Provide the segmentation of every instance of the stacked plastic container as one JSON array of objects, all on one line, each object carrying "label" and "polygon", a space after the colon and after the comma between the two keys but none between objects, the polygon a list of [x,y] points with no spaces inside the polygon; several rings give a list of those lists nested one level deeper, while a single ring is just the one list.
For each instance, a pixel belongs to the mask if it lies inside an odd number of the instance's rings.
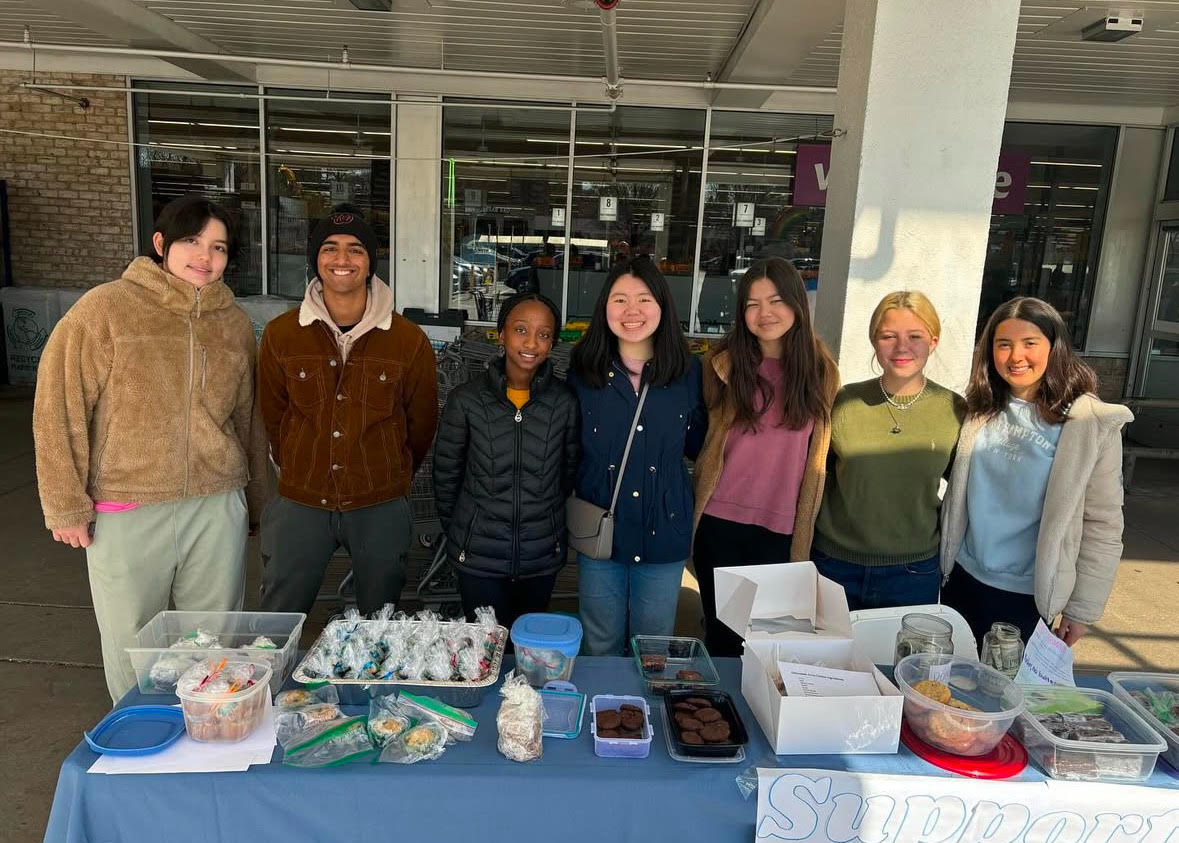
[{"label": "stacked plastic container", "polygon": [[516,670],[524,675],[533,687],[542,687],[551,680],[570,680],[582,638],[582,625],[576,617],[547,613],[529,613],[519,617],[512,626],[510,636],[515,649]]}]

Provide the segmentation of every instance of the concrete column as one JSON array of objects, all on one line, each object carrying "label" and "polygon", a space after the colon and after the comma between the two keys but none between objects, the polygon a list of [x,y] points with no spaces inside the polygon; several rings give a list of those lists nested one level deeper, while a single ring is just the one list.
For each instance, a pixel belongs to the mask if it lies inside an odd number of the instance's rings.
[{"label": "concrete column", "polygon": [[[397,311],[402,311],[407,307],[421,307],[431,313],[439,310],[441,187],[442,109],[435,105],[398,105],[394,119],[395,154],[394,219],[394,252],[391,263]],[[401,103],[411,98],[399,97]]]},{"label": "concrete column", "polygon": [[967,379],[974,338],[996,169],[1004,122],[1020,0],[942,0],[847,0],[834,124],[843,134],[834,140],[828,184],[816,322],[820,333],[837,354],[844,383],[872,377],[868,325],[872,310],[883,295],[899,288],[925,291],[938,309],[943,323],[941,343],[927,372],[942,384],[961,391]]}]

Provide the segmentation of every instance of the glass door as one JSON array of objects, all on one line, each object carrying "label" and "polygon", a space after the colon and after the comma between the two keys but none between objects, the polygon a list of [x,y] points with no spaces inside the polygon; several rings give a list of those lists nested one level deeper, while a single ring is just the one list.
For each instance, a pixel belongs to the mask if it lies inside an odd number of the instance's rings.
[{"label": "glass door", "polygon": [[1137,419],[1130,433],[1132,439],[1144,445],[1170,448],[1179,447],[1179,220],[1159,223],[1154,249],[1155,261],[1145,304],[1146,309],[1131,397],[1143,400],[1143,404],[1135,409]]}]

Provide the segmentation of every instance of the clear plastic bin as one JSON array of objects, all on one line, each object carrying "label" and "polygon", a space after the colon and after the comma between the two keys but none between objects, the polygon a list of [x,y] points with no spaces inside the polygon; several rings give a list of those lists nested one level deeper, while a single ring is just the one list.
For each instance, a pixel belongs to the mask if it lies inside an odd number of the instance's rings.
[{"label": "clear plastic bin", "polygon": [[[272,676],[270,664],[264,660],[241,659],[227,662],[225,669],[235,665],[241,666],[253,664],[255,669],[254,684],[234,693],[207,693],[194,691],[185,692],[178,686],[176,693],[180,700],[187,733],[195,740],[205,742],[237,742],[243,740],[261,723],[268,698],[267,690]],[[204,671],[211,660],[204,660],[189,670]]]},{"label": "clear plastic bin", "polygon": [[[591,711],[590,722],[594,743],[594,751],[597,756],[607,758],[645,758],[649,756],[653,733],[650,709],[645,699],[637,696],[621,695],[596,695],[591,700],[590,707]],[[619,710],[622,705],[627,703],[642,708],[645,718],[645,725],[642,739],[600,738],[597,733],[596,715],[600,711]]]},{"label": "clear plastic bin", "polygon": [[1137,693],[1144,693],[1149,689],[1179,695],[1179,674],[1119,671],[1109,674],[1108,678],[1116,696],[1127,703],[1133,711],[1141,716],[1153,730],[1163,738],[1167,745],[1162,757],[1173,767],[1179,771],[1179,712],[1175,712],[1175,722],[1165,723],[1133,695]]},{"label": "clear plastic bin", "polygon": [[[917,737],[932,746],[957,755],[975,756],[988,754],[1007,733],[1024,707],[1023,694],[1020,688],[1001,673],[976,661],[956,656],[917,653],[904,658],[895,666],[894,677],[904,697],[903,717]],[[924,681],[936,682],[947,689],[958,704],[971,706],[974,711],[936,701],[914,688]]]},{"label": "clear plastic bin", "polygon": [[580,648],[583,632],[581,622],[575,617],[552,613],[531,613],[520,616],[513,624],[510,634],[515,650],[517,671],[526,677],[533,687],[543,687],[546,682],[557,680],[569,680],[572,676],[575,660]]},{"label": "clear plastic bin", "polygon": [[[1024,686],[1023,691],[1027,708],[1019,717],[1013,731],[1028,751],[1031,758],[1052,778],[1081,781],[1138,782],[1150,777],[1160,753],[1167,747],[1142,718],[1111,693],[1096,689],[1049,686]],[[1037,717],[1039,707],[1048,706],[1055,711],[1074,712],[1070,704],[1075,701],[1088,705],[1084,713],[1101,716],[1129,742],[1122,744],[1068,739],[1056,736]]]},{"label": "clear plastic bin", "polygon": [[[270,682],[272,695],[278,691],[294,666],[305,615],[300,613],[225,612],[174,611],[161,611],[137,633],[137,646],[126,648],[137,677],[139,689],[143,694],[170,694],[175,692],[176,681],[192,664],[212,656],[264,660],[272,666]],[[173,644],[195,633],[199,628],[218,635],[222,649],[172,648]],[[274,642],[276,649],[242,648],[260,636],[266,636]]]},{"label": "clear plastic bin", "polygon": [[[706,690],[719,685],[719,676],[703,642],[697,638],[635,635],[631,639],[631,647],[635,663],[644,681],[647,695],[663,695],[672,690]],[[677,675],[684,671],[692,671],[699,675],[700,679],[682,678]]]}]

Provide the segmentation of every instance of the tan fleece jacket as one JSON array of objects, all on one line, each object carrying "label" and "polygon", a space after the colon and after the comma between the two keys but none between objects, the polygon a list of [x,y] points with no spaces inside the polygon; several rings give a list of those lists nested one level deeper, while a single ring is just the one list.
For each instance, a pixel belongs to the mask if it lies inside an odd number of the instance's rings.
[{"label": "tan fleece jacket", "polygon": [[269,486],[265,430],[255,409],[253,381],[256,345],[250,321],[223,281],[199,288],[166,272],[148,257],[135,258],[118,280],[92,288],[60,320],[46,344],[39,366],[33,421],[38,482],[46,526],[52,530],[92,522],[95,500],[131,501],[149,504],[226,492],[246,487],[251,523],[257,523]]}]

